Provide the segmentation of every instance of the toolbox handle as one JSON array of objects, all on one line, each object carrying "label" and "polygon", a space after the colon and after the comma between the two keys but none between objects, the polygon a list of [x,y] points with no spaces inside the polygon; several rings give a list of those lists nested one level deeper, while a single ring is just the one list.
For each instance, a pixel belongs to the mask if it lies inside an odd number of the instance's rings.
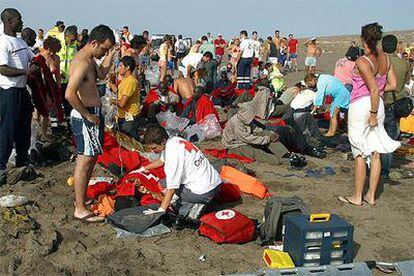
[{"label": "toolbox handle", "polygon": [[328,214],[324,214],[320,213],[322,214],[311,214],[310,217],[309,221],[312,222],[326,222],[330,220],[330,216],[332,215]]}]

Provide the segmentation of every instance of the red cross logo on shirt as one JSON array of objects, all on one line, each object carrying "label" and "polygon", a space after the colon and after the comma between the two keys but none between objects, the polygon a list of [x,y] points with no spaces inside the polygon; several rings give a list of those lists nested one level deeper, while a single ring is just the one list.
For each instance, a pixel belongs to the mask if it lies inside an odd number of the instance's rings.
[{"label": "red cross logo on shirt", "polygon": [[197,148],[190,142],[183,140],[181,140],[180,143],[183,144],[184,144],[186,150],[191,153],[194,150],[196,152],[200,151],[197,149],[199,148]]}]

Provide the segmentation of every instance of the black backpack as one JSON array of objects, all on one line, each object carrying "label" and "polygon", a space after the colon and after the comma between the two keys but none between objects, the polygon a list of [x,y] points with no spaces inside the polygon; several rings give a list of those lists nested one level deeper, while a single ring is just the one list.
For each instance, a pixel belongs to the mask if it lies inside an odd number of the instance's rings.
[{"label": "black backpack", "polygon": [[258,229],[258,233],[260,237],[262,245],[272,244],[276,241],[281,241],[282,237],[283,221],[285,216],[296,214],[310,214],[310,210],[300,197],[295,196],[293,197],[272,197],[267,200],[264,213],[264,221],[259,225]]}]

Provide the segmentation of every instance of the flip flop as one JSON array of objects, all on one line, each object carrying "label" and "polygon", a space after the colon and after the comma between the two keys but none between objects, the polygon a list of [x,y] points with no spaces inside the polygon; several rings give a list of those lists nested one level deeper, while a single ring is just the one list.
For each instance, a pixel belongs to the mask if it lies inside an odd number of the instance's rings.
[{"label": "flip flop", "polygon": [[359,205],[352,202],[346,197],[344,196],[338,196],[337,199],[342,202],[345,203],[358,207],[361,207],[362,205],[363,204],[359,204]]},{"label": "flip flop", "polygon": [[365,195],[362,200],[368,204],[368,205],[372,207],[376,207],[377,206],[376,203],[372,204],[368,201],[366,200]]},{"label": "flip flop", "polygon": [[[77,217],[74,216],[74,219],[77,220],[78,220],[84,223],[100,223],[105,221],[105,218],[102,218],[97,216],[93,213],[92,213],[90,214],[89,214],[81,218]],[[88,220],[94,217],[99,218],[99,220]]]}]

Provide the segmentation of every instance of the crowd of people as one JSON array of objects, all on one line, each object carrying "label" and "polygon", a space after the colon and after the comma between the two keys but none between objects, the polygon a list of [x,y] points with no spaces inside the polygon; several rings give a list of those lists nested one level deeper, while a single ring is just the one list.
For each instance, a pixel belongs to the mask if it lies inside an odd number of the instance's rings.
[{"label": "crowd of people", "polygon": [[[303,80],[291,87],[286,87],[283,77],[291,71],[298,72],[299,41],[290,33],[286,39],[277,29],[273,35],[261,40],[255,30],[250,34],[243,29],[238,37],[226,42],[220,33],[215,40],[208,33],[191,45],[180,36],[165,35],[159,48],[153,47],[148,30],[134,36],[126,25],[118,32],[104,25],[79,33],[77,25],[67,26],[60,20],[48,31],[24,28],[21,14],[15,9],[7,8],[1,14],[4,30],[0,37],[0,185],[7,182],[7,165],[12,149],[16,150],[16,167],[29,166],[28,154],[30,143],[32,120],[41,124],[40,140],[47,140],[59,133],[72,136],[77,157],[74,174],[75,186],[75,218],[93,222],[103,220],[91,213],[86,204],[86,189],[92,174],[98,155],[102,154],[105,124],[102,109],[101,96],[113,95],[109,103],[117,108],[115,129],[144,144],[148,150],[160,155],[159,159],[139,170],[143,172],[163,166],[166,176],[164,200],[158,210],[150,210],[146,213],[165,212],[178,195],[182,200],[179,213],[186,216],[194,206],[206,205],[214,198],[222,181],[219,174],[199,149],[191,142],[179,137],[169,137],[169,133],[157,123],[157,114],[168,111],[189,120],[191,124],[200,124],[211,113],[223,126],[221,143],[229,152],[278,166],[293,159],[305,161],[304,155],[320,158],[326,158],[324,140],[334,137],[348,124],[348,135],[355,161],[355,193],[350,196],[338,196],[339,201],[359,206],[364,202],[375,206],[375,194],[380,176],[389,174],[392,166],[392,154],[400,145],[398,120],[393,111],[398,100],[409,96],[407,86],[412,80],[414,49],[406,46],[393,35],[383,36],[381,25],[374,23],[362,27],[360,48],[353,42],[345,56],[337,62],[333,74],[316,74],[317,61],[323,52],[315,37],[305,41],[305,73]],[[316,121],[318,114],[328,114],[329,130],[322,135]],[[159,69],[159,81],[151,86],[145,74],[154,68]],[[367,163],[370,169],[368,193],[363,195]],[[227,116],[227,120],[220,119],[218,110]]]}]

